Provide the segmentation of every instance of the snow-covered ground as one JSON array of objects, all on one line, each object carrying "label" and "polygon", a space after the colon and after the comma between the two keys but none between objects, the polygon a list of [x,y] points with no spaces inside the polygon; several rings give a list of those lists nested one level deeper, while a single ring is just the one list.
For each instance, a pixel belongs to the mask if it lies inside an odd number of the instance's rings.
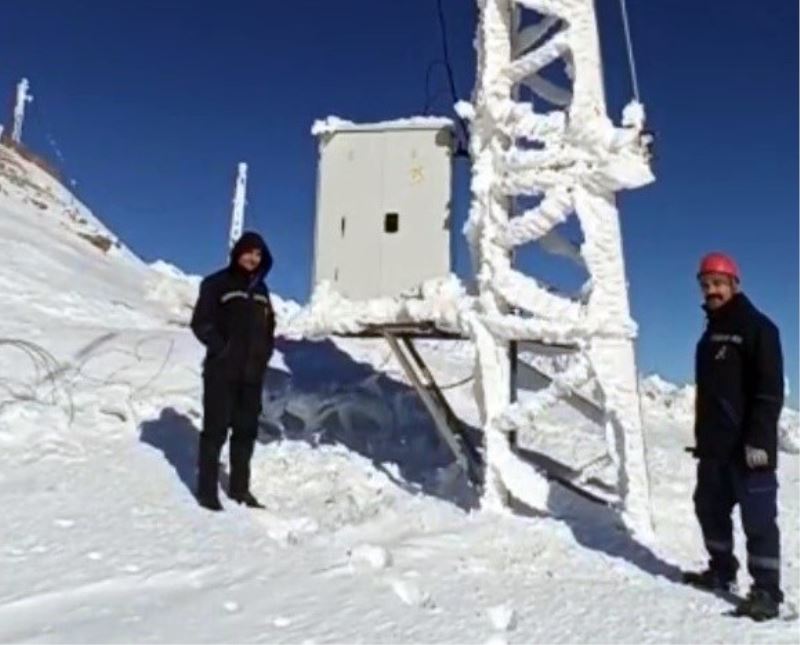
[{"label": "snow-covered ground", "polygon": [[[650,546],[634,543],[610,511],[553,486],[547,515],[496,515],[478,510],[474,493],[448,465],[449,456],[386,346],[377,341],[343,340],[316,342],[281,339],[268,375],[262,438],[254,459],[254,490],[268,510],[251,512],[227,503],[225,513],[212,514],[196,506],[191,494],[196,439],[200,420],[200,347],[185,326],[197,283],[166,263],[148,266],[118,242],[103,251],[96,237],[116,238],[46,175],[0,147],[0,481],[0,641],[67,642],[766,642],[797,642],[798,622],[782,620],[763,625],[726,616],[727,602],[675,583],[677,568],[702,565],[704,555],[691,504],[694,463],[682,449],[691,443],[691,392],[651,377],[642,386],[657,541]],[[780,467],[785,586],[791,604],[799,600],[797,412],[786,412],[783,445]],[[578,466],[598,449],[590,422],[564,406],[553,411],[537,437],[521,437],[521,442]],[[479,426],[469,378],[473,362],[469,347],[430,342],[421,346],[460,417],[469,425]],[[278,300],[283,323],[297,306]]]}]

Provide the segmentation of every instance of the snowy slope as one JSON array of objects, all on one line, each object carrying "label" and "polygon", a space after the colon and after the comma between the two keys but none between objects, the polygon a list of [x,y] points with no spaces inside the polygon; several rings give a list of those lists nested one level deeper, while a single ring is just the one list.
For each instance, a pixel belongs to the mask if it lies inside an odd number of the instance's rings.
[{"label": "snowy slope", "polygon": [[[643,386],[658,543],[649,547],[631,542],[610,513],[560,489],[552,489],[549,516],[497,516],[475,510],[475,495],[448,465],[449,457],[385,346],[375,341],[307,342],[282,338],[268,375],[262,440],[254,461],[254,491],[269,506],[265,512],[250,512],[226,503],[226,512],[215,516],[198,508],[191,497],[195,442],[201,416],[199,374],[202,351],[184,326],[197,284],[166,263],[148,266],[120,244],[104,251],[80,234],[86,227],[115,239],[89,212],[81,224],[63,213],[72,200],[48,177],[14,157],[20,174],[13,183],[0,167],[0,508],[0,641],[71,642],[741,642],[796,642],[797,621],[759,625],[725,617],[726,602],[672,582],[676,567],[700,564],[704,555],[691,510],[692,462],[682,451],[691,441],[690,411],[678,390],[650,378]],[[470,381],[471,349],[449,343],[427,343],[422,348],[459,415],[470,425],[479,425]],[[530,445],[577,460],[591,452],[591,426],[568,409],[558,408],[546,422],[544,436],[525,438]],[[783,452],[780,473],[782,526],[798,526],[798,456]],[[797,532],[784,530],[785,574],[789,599],[797,603]],[[296,306],[276,300],[284,320]],[[31,203],[49,194],[47,210]]]}]

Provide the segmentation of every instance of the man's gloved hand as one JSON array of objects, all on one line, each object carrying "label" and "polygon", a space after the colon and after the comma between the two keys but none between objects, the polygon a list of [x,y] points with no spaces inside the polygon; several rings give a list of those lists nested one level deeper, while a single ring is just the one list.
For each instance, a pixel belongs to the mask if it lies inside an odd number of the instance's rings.
[{"label": "man's gloved hand", "polygon": [[747,466],[750,468],[759,468],[768,466],[769,460],[766,450],[749,446],[745,446],[745,455]]}]

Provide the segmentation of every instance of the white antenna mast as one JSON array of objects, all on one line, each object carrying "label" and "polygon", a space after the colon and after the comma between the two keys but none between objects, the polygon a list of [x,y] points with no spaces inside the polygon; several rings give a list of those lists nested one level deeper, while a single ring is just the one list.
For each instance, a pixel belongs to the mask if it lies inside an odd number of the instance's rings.
[{"label": "white antenna mast", "polygon": [[233,201],[233,206],[229,239],[229,248],[231,248],[241,236],[243,231],[244,217],[246,202],[246,195],[247,173],[248,168],[247,164],[242,162],[238,164],[238,170]]},{"label": "white antenna mast", "polygon": [[29,82],[25,77],[18,83],[17,87],[12,134],[12,140],[16,143],[20,143],[25,114],[25,109],[26,103],[31,102],[34,98],[28,93],[29,87]]}]

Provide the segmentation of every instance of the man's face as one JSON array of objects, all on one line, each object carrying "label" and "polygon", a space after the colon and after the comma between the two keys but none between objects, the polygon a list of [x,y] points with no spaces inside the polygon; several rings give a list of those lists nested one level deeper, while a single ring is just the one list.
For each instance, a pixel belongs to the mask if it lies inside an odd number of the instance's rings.
[{"label": "man's face", "polygon": [[244,270],[250,273],[254,272],[260,265],[262,258],[262,254],[261,250],[256,248],[244,252],[239,256],[238,263]]},{"label": "man's face", "polygon": [[701,275],[699,281],[706,305],[711,310],[715,310],[721,307],[729,301],[735,294],[737,290],[736,282],[732,277],[725,274],[713,273]]}]

